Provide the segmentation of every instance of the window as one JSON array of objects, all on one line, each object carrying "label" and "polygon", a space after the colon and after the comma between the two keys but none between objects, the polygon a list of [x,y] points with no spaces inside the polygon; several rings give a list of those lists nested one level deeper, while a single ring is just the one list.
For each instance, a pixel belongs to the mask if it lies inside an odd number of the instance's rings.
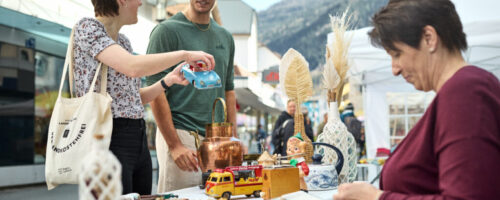
[{"label": "window", "polygon": [[231,180],[229,176],[225,177],[224,176],[223,182],[230,182]]},{"label": "window", "polygon": [[34,93],[33,89],[34,85],[34,65],[33,50],[5,43],[0,43],[0,125],[1,129],[0,133],[0,166],[7,166],[33,164],[34,157],[33,130],[34,125],[33,118],[34,109],[33,104]]},{"label": "window", "polygon": [[212,182],[217,182],[218,178],[217,177],[213,177],[209,180]]},{"label": "window", "polygon": [[[33,164],[43,164],[45,160],[46,145],[48,128],[51,115],[54,104],[57,97],[64,59],[61,57],[39,52],[32,49],[0,42],[0,125],[1,129],[0,134],[0,166],[26,165]],[[63,91],[68,91],[67,83]]]},{"label": "window", "polygon": [[405,137],[408,133],[417,123],[423,115],[427,106],[428,106],[434,97],[434,93],[424,93],[421,92],[417,93],[388,93],[387,98],[389,105],[389,117],[390,143],[391,147],[392,147],[400,143]]},{"label": "window", "polygon": [[[54,105],[58,95],[60,82],[63,70],[64,58],[59,57],[40,52],[36,52],[35,55],[35,112],[34,116],[35,120],[34,131],[34,147],[35,155],[34,164],[43,164],[45,161],[45,156],[49,123]],[[69,97],[69,93],[68,78],[66,78],[66,82],[63,89],[63,96]]]}]

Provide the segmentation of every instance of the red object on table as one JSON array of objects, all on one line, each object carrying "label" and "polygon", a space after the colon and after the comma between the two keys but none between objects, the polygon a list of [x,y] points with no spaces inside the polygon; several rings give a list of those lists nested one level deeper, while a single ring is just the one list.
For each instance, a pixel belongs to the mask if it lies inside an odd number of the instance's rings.
[{"label": "red object on table", "polygon": [[389,156],[390,154],[390,150],[386,148],[377,148],[377,150],[376,157],[380,157]]}]

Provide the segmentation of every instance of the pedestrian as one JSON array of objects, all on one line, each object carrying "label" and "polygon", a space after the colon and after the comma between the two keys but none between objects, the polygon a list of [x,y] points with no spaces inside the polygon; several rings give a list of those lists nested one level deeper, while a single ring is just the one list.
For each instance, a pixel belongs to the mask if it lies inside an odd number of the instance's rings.
[{"label": "pedestrian", "polygon": [[267,134],[265,130],[263,129],[261,124],[259,124],[257,129],[256,136],[257,141],[258,151],[259,154],[263,152],[262,148],[262,144],[263,142],[265,145],[265,141],[267,137]]},{"label": "pedestrian", "polygon": [[[177,68],[173,69],[174,73],[162,77],[148,87],[141,88],[141,81],[140,77],[153,74],[164,70],[183,60],[194,64],[197,60],[202,60],[208,63],[209,69],[213,68],[214,64],[213,57],[203,52],[180,51],[150,55],[134,55],[130,42],[126,36],[119,33],[122,26],[137,23],[137,8],[142,5],[141,0],[92,0],[96,18],[81,18],[74,27],[74,73],[75,91],[77,97],[83,96],[89,89],[97,68],[100,62],[107,66],[107,91],[112,99],[111,110],[113,117],[113,128],[110,146],[110,150],[118,159],[123,167],[121,176],[124,194],[131,193],[150,194],[152,182],[152,167],[145,129],[143,104],[148,103],[165,90],[163,86],[168,87],[179,83],[178,87],[188,84]],[[99,80],[96,85],[100,85]]]},{"label": "pedestrian", "polygon": [[475,66],[469,64],[464,60],[462,52],[467,49],[466,36],[454,5],[451,0],[390,0],[388,4],[372,17],[373,28],[369,33],[372,43],[385,49],[392,59],[392,71],[394,75],[401,75],[418,90],[437,92],[435,97],[422,117],[392,153],[385,163],[380,176],[380,190],[367,183],[360,182],[340,185],[334,200],[352,200],[439,199],[499,199],[500,174],[495,166],[500,166],[500,82],[493,74]]},{"label": "pedestrian", "polygon": [[[215,56],[216,65],[214,69],[221,79],[222,87],[204,90],[199,90],[190,85],[185,87],[173,86],[155,99],[151,104],[154,117],[157,124],[156,145],[159,166],[158,193],[162,193],[201,184],[201,174],[196,155],[196,150],[194,137],[190,135],[189,131],[198,131],[201,140],[205,135],[205,125],[211,122],[212,105],[216,98],[222,98],[226,100],[228,121],[233,124],[233,136],[238,137],[236,133],[236,100],[233,81],[234,73],[233,64],[235,47],[232,35],[225,29],[210,18],[210,13],[216,0],[190,0],[188,8],[157,25],[151,33],[147,53],[157,53],[181,50],[199,50],[207,52]],[[172,73],[171,69],[162,72],[147,78],[147,84],[153,84],[167,74]],[[220,109],[216,111],[216,121],[223,121],[223,113]]]},{"label": "pedestrian", "polygon": [[328,113],[324,113],[323,121],[318,125],[317,129],[317,133],[316,137],[320,135],[323,131],[324,127],[328,121]]},{"label": "pedestrian", "polygon": [[[295,101],[291,100],[287,100],[287,110],[282,112],[276,121],[273,129],[271,142],[274,146],[274,150],[273,154],[287,155],[287,140],[294,135],[294,117],[296,109]],[[307,123],[306,119],[304,117],[304,125],[306,133],[310,140],[314,141],[312,128]]]},{"label": "pedestrian", "polygon": [[348,103],[340,116],[341,120],[345,125],[347,129],[353,136],[356,142],[357,146],[357,150],[359,154],[358,159],[361,158],[362,155],[361,155],[364,150],[365,142],[364,132],[364,128],[362,122],[358,120],[354,113],[354,107],[352,103]]}]

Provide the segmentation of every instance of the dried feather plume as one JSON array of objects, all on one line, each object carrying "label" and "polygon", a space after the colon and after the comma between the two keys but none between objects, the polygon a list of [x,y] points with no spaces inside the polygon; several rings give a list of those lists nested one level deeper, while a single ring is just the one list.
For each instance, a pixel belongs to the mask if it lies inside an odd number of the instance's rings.
[{"label": "dried feather plume", "polygon": [[348,15],[348,8],[341,16],[330,16],[330,21],[334,38],[332,44],[327,44],[326,49],[326,64],[323,71],[323,83],[324,87],[328,90],[328,102],[336,101],[340,101],[341,96],[347,71],[349,70],[350,66],[348,58],[348,52],[352,39],[352,35],[346,35],[346,30],[350,27],[351,19],[352,15]]},{"label": "dried feather plume", "polygon": [[285,53],[282,59],[279,72],[280,83],[286,94],[290,99],[294,99],[295,101],[304,102],[308,97],[312,95],[313,84],[312,83],[312,79],[309,72],[309,64],[305,59],[299,52],[292,48]]},{"label": "dried feather plume", "polygon": [[294,116],[294,134],[300,133],[305,142],[307,143],[306,148],[306,162],[310,163],[313,152],[313,148],[310,140],[305,133],[305,130],[303,122],[303,116],[301,112],[301,103],[305,101],[309,97],[312,95],[313,85],[312,78],[309,71],[309,64],[305,59],[299,52],[292,48],[286,52],[281,61],[279,71],[279,76],[281,88],[283,88],[288,98],[294,100],[296,104],[296,110]]}]

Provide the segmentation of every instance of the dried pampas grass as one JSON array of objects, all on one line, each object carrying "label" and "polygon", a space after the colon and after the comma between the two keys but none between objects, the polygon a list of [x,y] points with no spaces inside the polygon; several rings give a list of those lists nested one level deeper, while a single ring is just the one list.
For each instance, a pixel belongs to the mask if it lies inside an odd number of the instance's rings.
[{"label": "dried pampas grass", "polygon": [[348,58],[348,52],[352,39],[352,35],[346,35],[346,31],[350,28],[352,15],[350,13],[348,16],[348,10],[347,8],[341,16],[330,16],[330,21],[334,38],[332,44],[327,44],[326,49],[326,56],[325,54],[326,62],[325,67],[323,71],[323,83],[324,87],[328,90],[328,101],[330,102],[335,101],[339,102],[341,97],[345,79],[347,72],[350,68],[350,64]]}]

